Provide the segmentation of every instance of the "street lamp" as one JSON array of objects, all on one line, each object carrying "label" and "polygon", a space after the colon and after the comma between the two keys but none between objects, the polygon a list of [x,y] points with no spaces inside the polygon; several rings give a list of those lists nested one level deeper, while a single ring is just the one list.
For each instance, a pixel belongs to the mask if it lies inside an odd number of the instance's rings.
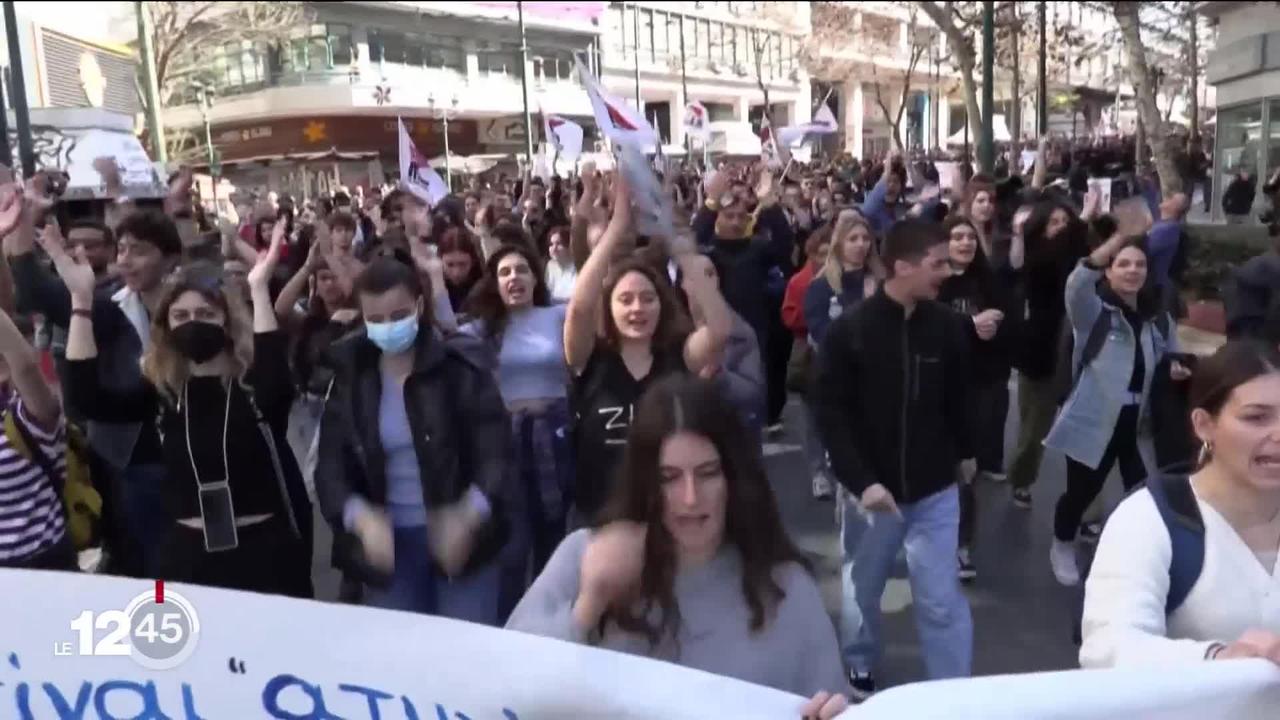
[{"label": "street lamp", "polygon": [[220,175],[220,164],[217,152],[212,142],[211,127],[209,112],[211,104],[216,94],[216,88],[201,81],[192,81],[192,87],[196,93],[202,119],[204,131],[208,165],[212,183],[214,205],[217,206],[217,187]]},{"label": "street lamp", "polygon": [[450,103],[451,107],[442,107],[437,109],[437,102],[434,93],[428,95],[428,102],[433,111],[439,113],[439,117],[443,122],[446,181],[450,193],[452,189],[451,164],[449,141],[449,124],[452,114],[456,116],[459,99],[456,94],[451,95]]}]

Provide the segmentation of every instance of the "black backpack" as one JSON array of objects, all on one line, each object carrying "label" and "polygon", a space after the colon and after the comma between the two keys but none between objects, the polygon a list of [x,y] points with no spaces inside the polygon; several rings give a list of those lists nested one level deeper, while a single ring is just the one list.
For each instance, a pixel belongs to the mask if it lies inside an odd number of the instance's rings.
[{"label": "black backpack", "polygon": [[[1066,401],[1083,371],[1100,353],[1106,342],[1112,326],[1112,313],[1104,310],[1095,321],[1086,338],[1080,359],[1073,366],[1074,342],[1074,335],[1071,323],[1064,318],[1059,334],[1057,358],[1053,378],[1055,394],[1060,404]],[[1163,311],[1156,314],[1152,321],[1160,335],[1167,340],[1170,333],[1169,315]]]}]

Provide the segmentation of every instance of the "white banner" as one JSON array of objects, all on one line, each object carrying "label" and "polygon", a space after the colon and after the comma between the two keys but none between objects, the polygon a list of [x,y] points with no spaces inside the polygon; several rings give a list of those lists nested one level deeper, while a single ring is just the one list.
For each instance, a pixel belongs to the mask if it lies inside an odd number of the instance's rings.
[{"label": "white banner", "polygon": [[[182,720],[255,720],[262,717],[325,720],[517,720],[580,718],[678,719],[733,718],[798,718],[804,699],[780,691],[648,659],[520,633],[427,616],[168,583],[158,605],[150,582],[100,576],[0,569],[5,608],[0,633],[0,719],[43,720],[136,718]],[[152,669],[178,659],[172,669]]]},{"label": "white banner", "polygon": [[[572,718],[677,719],[733,718],[796,719],[805,700],[776,690],[644,658],[499,629],[414,614],[174,584],[158,589],[146,581],[88,575],[0,569],[6,604],[0,640],[0,718],[24,720],[111,720],[122,718],[185,720],[253,720],[260,718],[323,720],[520,720]],[[1037,673],[921,683],[890,688],[840,716],[854,720],[1212,720],[1274,720],[1280,707],[1280,668],[1260,659],[1119,670]]]}]

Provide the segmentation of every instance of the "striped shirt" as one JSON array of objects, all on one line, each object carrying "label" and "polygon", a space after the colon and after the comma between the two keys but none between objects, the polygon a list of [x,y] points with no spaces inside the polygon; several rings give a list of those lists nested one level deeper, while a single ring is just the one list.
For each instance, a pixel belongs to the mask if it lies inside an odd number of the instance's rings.
[{"label": "striped shirt", "polygon": [[[7,435],[0,431],[0,566],[22,562],[54,546],[65,535],[66,525],[59,493],[39,464],[21,455],[11,444]],[[13,414],[16,422],[21,423],[40,446],[45,457],[51,459],[60,479],[66,478],[66,438],[62,417],[52,432],[41,429],[29,416],[20,398],[16,394],[0,415]]]}]

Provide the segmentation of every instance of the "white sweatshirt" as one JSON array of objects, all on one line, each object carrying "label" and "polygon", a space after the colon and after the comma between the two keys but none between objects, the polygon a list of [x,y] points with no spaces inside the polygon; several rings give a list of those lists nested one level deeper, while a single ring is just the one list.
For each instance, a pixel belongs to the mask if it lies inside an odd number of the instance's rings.
[{"label": "white sweatshirt", "polygon": [[1079,658],[1082,668],[1169,665],[1202,661],[1212,642],[1231,643],[1247,630],[1257,628],[1280,633],[1280,562],[1269,573],[1227,521],[1207,503],[1197,498],[1205,526],[1205,557],[1202,572],[1182,605],[1166,621],[1165,612],[1172,552],[1169,534],[1150,495],[1144,488],[1122,502],[1105,526],[1086,585],[1082,624],[1083,640]]}]

